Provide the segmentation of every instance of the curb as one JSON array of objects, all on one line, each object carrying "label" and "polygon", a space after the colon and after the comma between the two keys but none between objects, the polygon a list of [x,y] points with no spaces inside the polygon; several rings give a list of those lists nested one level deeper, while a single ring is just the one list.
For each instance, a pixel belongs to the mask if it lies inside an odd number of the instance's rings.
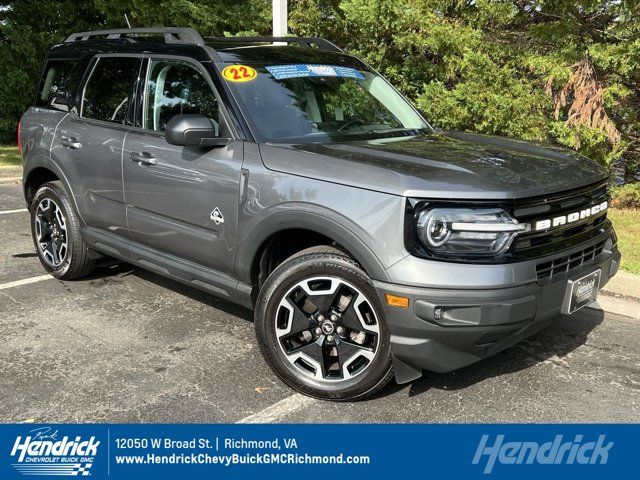
[{"label": "curb", "polygon": [[640,323],[640,315],[638,315],[638,302],[617,297],[610,296],[605,294],[598,297],[597,301],[593,304],[586,306],[585,310],[588,308],[594,310],[601,310],[605,312],[625,317],[625,320],[636,323]]},{"label": "curb", "polygon": [[601,289],[603,294],[614,297],[621,298],[640,303],[640,275],[637,275],[621,270]]},{"label": "curb", "polygon": [[[605,289],[604,287],[599,293],[599,297],[601,296],[606,297],[612,300],[619,300],[627,302],[640,303],[640,298],[638,297],[630,296],[617,293]],[[640,317],[640,306],[638,306],[638,314]]]}]

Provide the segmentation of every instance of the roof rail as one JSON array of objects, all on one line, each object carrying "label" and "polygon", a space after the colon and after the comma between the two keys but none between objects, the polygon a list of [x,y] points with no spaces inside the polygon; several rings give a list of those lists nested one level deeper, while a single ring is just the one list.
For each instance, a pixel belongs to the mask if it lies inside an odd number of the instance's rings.
[{"label": "roof rail", "polygon": [[318,49],[344,53],[342,49],[328,40],[320,37],[287,37],[265,36],[251,36],[249,37],[209,37],[205,38],[206,43],[231,44],[242,45],[246,46],[264,43],[294,43],[301,47],[305,47],[309,48],[315,45]]},{"label": "roof rail", "polygon": [[200,34],[193,28],[169,27],[164,28],[140,28],[120,29],[93,31],[83,32],[71,34],[64,42],[69,43],[92,40],[100,37],[104,37],[108,40],[120,39],[130,37],[146,34],[160,34],[164,36],[165,43],[173,43],[188,44],[200,46],[204,46],[204,41]]}]

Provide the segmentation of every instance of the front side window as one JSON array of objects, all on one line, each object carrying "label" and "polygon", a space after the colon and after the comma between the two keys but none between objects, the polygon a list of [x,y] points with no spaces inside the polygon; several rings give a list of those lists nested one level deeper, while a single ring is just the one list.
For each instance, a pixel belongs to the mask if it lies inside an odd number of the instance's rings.
[{"label": "front side window", "polygon": [[149,65],[145,91],[143,122],[143,128],[163,132],[167,123],[174,115],[189,114],[201,114],[210,118],[217,132],[219,123],[219,112],[217,99],[209,85],[199,70],[188,62],[177,60],[151,60]]},{"label": "front side window", "polygon": [[281,65],[268,65],[254,68],[257,74],[251,81],[240,82],[224,78],[239,100],[248,118],[260,135],[270,142],[332,142],[414,135],[430,128],[408,102],[380,76],[372,72],[344,66],[293,64]]},{"label": "front side window", "polygon": [[132,57],[103,57],[98,60],[85,88],[82,106],[82,117],[123,124],[126,120],[129,107],[132,85],[138,74],[140,59]]},{"label": "front side window", "polygon": [[41,83],[36,102],[37,107],[68,111],[83,73],[83,67],[78,60],[51,60],[47,64],[43,78]]}]

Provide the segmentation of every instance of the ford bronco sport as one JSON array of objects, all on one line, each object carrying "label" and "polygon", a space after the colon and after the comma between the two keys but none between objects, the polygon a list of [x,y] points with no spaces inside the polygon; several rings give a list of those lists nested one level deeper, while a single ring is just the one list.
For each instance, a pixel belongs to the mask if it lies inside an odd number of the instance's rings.
[{"label": "ford bronco sport", "polygon": [[433,129],[387,81],[361,61],[321,38],[204,38],[189,28],[115,30],[77,33],[50,49],[32,107],[22,117],[18,136],[24,163],[24,193],[31,215],[33,239],[43,267],[56,278],[68,280],[85,276],[102,256],[113,257],[255,309],[255,330],[264,357],[283,381],[309,396],[337,400],[361,398],[379,390],[394,376],[400,384],[418,378],[423,370],[446,372],[468,365],[510,346],[594,300],[599,289],[617,272],[620,260],[616,237],[608,217],[607,171],[596,163],[564,149],[502,138]]}]

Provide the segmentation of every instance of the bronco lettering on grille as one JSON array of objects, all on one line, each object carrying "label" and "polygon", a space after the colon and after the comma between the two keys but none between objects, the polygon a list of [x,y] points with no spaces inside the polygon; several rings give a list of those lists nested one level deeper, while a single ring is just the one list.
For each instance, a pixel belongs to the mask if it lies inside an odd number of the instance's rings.
[{"label": "bronco lettering on grille", "polygon": [[582,210],[565,215],[558,216],[551,219],[540,220],[535,222],[532,229],[534,231],[539,231],[557,227],[576,222],[602,212],[608,208],[608,202],[604,200],[604,202]]}]

